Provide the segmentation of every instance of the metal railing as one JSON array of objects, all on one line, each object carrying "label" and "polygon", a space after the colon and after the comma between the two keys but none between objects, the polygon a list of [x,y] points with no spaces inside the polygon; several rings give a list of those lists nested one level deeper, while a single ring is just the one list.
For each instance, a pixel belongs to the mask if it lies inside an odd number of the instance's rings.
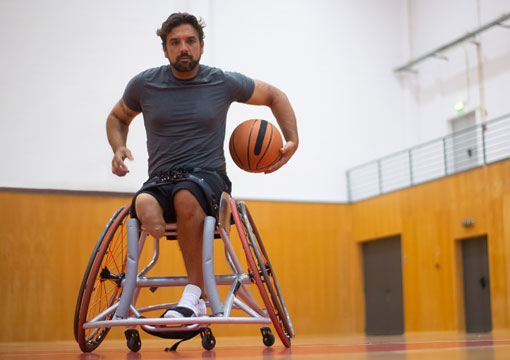
[{"label": "metal railing", "polygon": [[349,203],[369,198],[457,173],[502,160],[510,157],[510,113],[495,119],[459,131],[446,136],[350,169],[346,171]]}]

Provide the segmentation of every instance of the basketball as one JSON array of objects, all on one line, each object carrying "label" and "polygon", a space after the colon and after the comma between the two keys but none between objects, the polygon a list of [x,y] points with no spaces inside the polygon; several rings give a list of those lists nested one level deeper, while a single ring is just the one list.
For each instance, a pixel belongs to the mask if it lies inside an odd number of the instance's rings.
[{"label": "basketball", "polygon": [[282,137],[277,127],[265,120],[256,119],[252,119],[243,122],[237,126],[230,137],[229,148],[232,159],[238,167],[248,172],[258,173],[266,171],[268,167],[277,161],[281,155],[280,150],[283,145]]}]

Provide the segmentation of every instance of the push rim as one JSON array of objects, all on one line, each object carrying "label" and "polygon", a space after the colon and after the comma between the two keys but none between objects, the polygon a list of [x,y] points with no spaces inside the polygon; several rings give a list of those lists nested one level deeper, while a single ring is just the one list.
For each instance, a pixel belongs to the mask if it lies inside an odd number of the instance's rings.
[{"label": "push rim", "polygon": [[[232,213],[246,257],[251,274],[257,286],[269,316],[280,339],[285,347],[290,347],[291,343],[290,339],[292,335],[291,329],[285,329],[286,324],[282,319],[289,316],[284,313],[283,309],[277,298],[273,299],[273,296],[269,297],[268,293],[274,292],[273,282],[264,267],[258,266],[261,262],[257,264],[254,257],[254,248],[256,248],[256,244],[253,238],[253,233],[250,222],[246,214],[244,203],[238,207],[235,200],[232,198]],[[241,209],[242,219],[239,215],[239,207]],[[247,241],[247,235],[250,241]],[[257,242],[261,241],[258,238]],[[261,278],[261,274],[264,279]]]},{"label": "push rim", "polygon": [[[75,327],[76,339],[82,351],[87,352],[93,351],[105,338],[110,328],[102,328],[84,329],[83,324],[96,316],[118,301],[122,289],[121,284],[125,271],[126,266],[127,236],[126,221],[128,217],[130,206],[125,206],[116,212],[105,228],[94,250],[83,280],[77,307],[77,312],[75,316]],[[111,319],[113,313],[106,318]]]},{"label": "push rim", "polygon": [[278,311],[279,319],[282,321],[284,329],[291,338],[294,337],[294,332],[292,323],[282,294],[274,271],[258,231],[249,210],[243,202],[240,206],[243,206],[247,217],[251,225],[254,234],[257,241],[258,247],[254,245],[253,247],[254,253],[260,269],[264,275],[264,279],[269,279],[270,282],[266,282],[272,300]]}]

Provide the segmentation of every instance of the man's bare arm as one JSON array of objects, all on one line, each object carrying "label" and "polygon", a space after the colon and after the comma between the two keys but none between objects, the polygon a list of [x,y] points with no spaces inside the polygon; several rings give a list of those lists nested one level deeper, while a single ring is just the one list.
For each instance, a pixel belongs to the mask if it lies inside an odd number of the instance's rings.
[{"label": "man's bare arm", "polygon": [[129,171],[129,170],[123,161],[127,158],[133,160],[131,152],[126,146],[129,127],[131,121],[140,113],[129,109],[121,98],[107,117],[106,127],[108,140],[114,153],[114,156],[112,160],[112,173],[113,173],[119,176],[125,176]]},{"label": "man's bare arm", "polygon": [[266,173],[274,172],[289,161],[298,148],[299,139],[295,114],[287,97],[282,91],[275,87],[259,80],[255,80],[255,88],[253,94],[246,103],[254,105],[264,105],[270,108],[278,123],[282,131],[286,142],[284,146],[281,150],[281,159],[269,167]]}]

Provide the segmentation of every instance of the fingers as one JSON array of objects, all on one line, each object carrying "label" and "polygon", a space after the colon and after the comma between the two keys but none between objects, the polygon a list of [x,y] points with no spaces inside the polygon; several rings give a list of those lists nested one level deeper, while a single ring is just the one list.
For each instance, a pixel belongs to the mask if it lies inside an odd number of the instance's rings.
[{"label": "fingers", "polygon": [[277,170],[283,166],[288,160],[289,159],[285,160],[282,156],[278,161],[271,165],[264,173],[267,174],[271,173]]},{"label": "fingers", "polygon": [[120,147],[122,148],[117,149],[112,160],[112,173],[118,176],[125,176],[128,172],[129,174],[129,170],[124,161],[126,158],[132,161],[134,159],[132,155],[130,150],[124,147]]},{"label": "fingers", "polygon": [[124,148],[125,152],[124,154],[125,154],[124,160],[126,158],[127,158],[132,161],[134,160],[134,159],[131,152],[128,148]]},{"label": "fingers", "polygon": [[297,145],[294,142],[290,141],[286,143],[284,147],[280,149],[281,155],[280,159],[270,166],[264,173],[267,174],[271,173],[277,170],[287,163],[293,155],[297,149]]},{"label": "fingers", "polygon": [[112,173],[118,176],[125,176],[128,172],[129,174],[129,170],[123,161],[119,161],[118,159],[114,158],[114,160],[112,160]]}]

